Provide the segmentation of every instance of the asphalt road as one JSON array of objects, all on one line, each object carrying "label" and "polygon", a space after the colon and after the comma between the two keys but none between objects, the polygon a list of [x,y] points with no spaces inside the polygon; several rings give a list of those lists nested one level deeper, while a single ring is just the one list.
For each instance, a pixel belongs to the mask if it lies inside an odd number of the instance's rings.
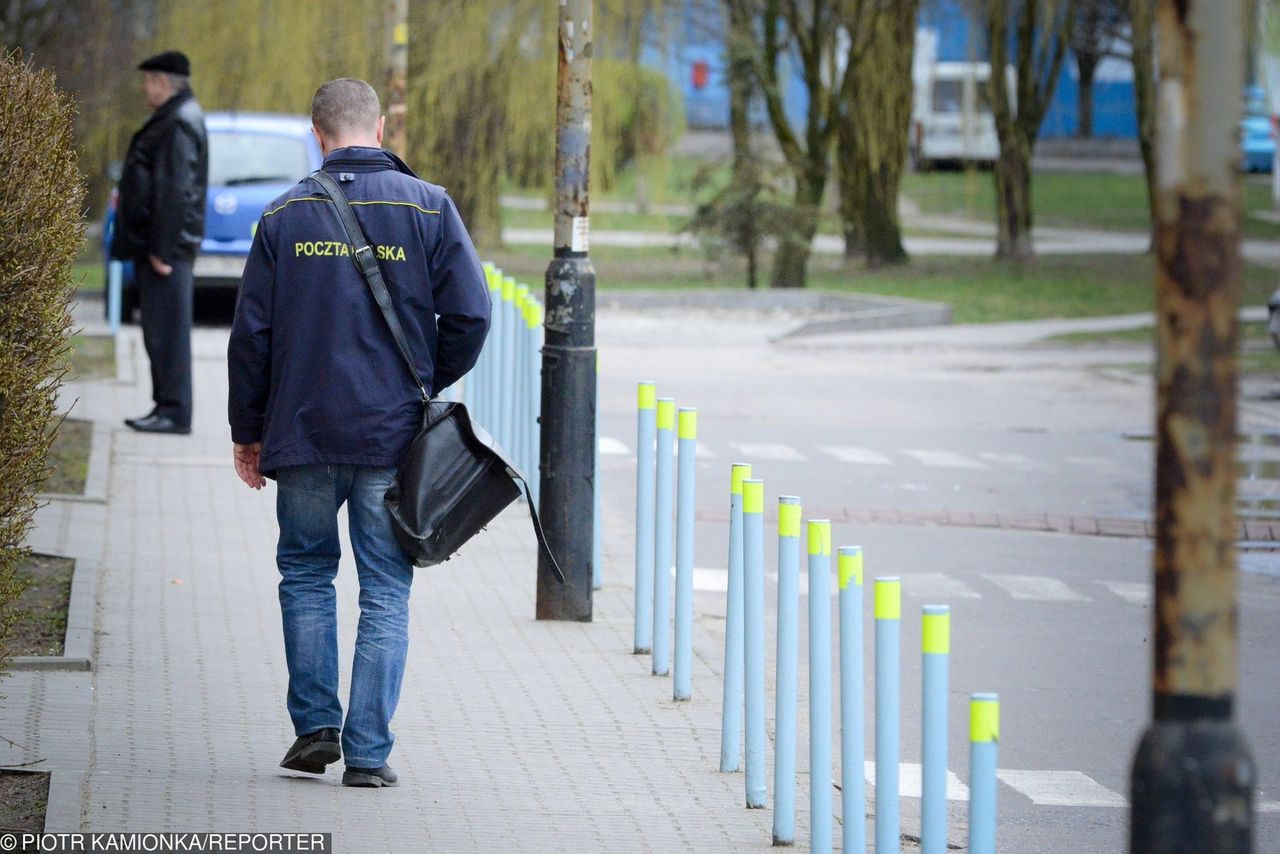
[{"label": "asphalt road", "polygon": [[[997,690],[1002,700],[999,850],[1015,852],[1108,852],[1125,850],[1129,763],[1149,713],[1151,545],[1145,537],[1087,536],[970,525],[873,524],[874,513],[1024,515],[1050,513],[1124,521],[1151,515],[1153,388],[1147,374],[1131,369],[1151,357],[1144,347],[1080,351],[985,340],[972,330],[854,335],[769,344],[790,317],[728,311],[601,311],[597,335],[601,355],[602,469],[607,550],[618,567],[630,567],[634,552],[635,391],[638,380],[656,380],[659,394],[699,409],[698,509],[695,610],[702,625],[723,633],[729,465],[750,461],[766,486],[766,573],[776,571],[771,509],[780,493],[801,496],[805,517],[832,518],[834,543],[864,546],[867,579],[892,574],[903,577],[903,763],[920,762],[919,613],[922,603],[952,605],[950,768],[962,784],[968,780],[967,694]],[[1280,732],[1273,715],[1280,702],[1280,662],[1272,652],[1280,626],[1280,553],[1261,547],[1242,552],[1240,722],[1258,765],[1256,851],[1280,851]],[[1242,410],[1242,494],[1251,513],[1271,513],[1270,495],[1280,499],[1279,407],[1266,381],[1246,387]],[[807,773],[805,608],[801,603],[800,774]],[[951,802],[950,842],[966,845],[965,802]],[[919,799],[902,799],[903,834],[918,834]],[[772,683],[775,585],[766,583],[770,687]],[[605,584],[631,584],[630,577],[606,578]]]}]

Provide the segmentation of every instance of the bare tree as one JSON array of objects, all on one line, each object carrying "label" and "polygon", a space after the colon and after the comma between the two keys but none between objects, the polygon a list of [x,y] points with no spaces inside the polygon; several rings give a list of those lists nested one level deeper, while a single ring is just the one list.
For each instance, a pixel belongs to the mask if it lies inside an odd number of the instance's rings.
[{"label": "bare tree", "polygon": [[1154,138],[1155,134],[1155,97],[1154,12],[1155,0],[1127,0],[1134,79],[1135,103],[1138,131],[1138,141],[1144,165],[1151,225],[1154,243],[1154,231],[1157,220],[1156,199]]},{"label": "bare tree", "polygon": [[1124,55],[1116,51],[1117,44],[1123,40],[1122,26],[1126,16],[1124,7],[1127,0],[1073,0],[1075,19],[1070,44],[1077,68],[1079,84],[1077,137],[1088,138],[1093,135],[1094,81],[1097,69],[1103,60],[1110,57],[1120,58]]},{"label": "bare tree", "polygon": [[[985,0],[983,6],[991,69],[993,110],[1000,151],[994,170],[997,216],[997,259],[1026,260],[1034,257],[1032,234],[1031,159],[1033,147],[1058,78],[1074,20],[1071,0]],[[1015,92],[1010,94],[1005,69],[1009,65],[1010,21],[1013,25]]]},{"label": "bare tree", "polygon": [[[780,234],[770,287],[804,287],[807,267],[829,170],[830,152],[840,106],[848,98],[856,65],[867,44],[855,37],[871,28],[861,26],[875,0],[765,0],[754,71],[769,114],[771,126],[793,180],[792,227]],[[802,134],[793,129],[784,104],[783,56],[798,58],[800,75],[809,98]],[[847,52],[839,51],[841,29],[849,36]]]},{"label": "bare tree", "polygon": [[870,267],[906,262],[897,207],[902,171],[907,156],[912,98],[912,68],[918,0],[902,0],[896,3],[880,4],[869,21],[870,45],[860,60],[837,120],[836,157],[842,227],[844,233],[846,259],[864,256]]}]

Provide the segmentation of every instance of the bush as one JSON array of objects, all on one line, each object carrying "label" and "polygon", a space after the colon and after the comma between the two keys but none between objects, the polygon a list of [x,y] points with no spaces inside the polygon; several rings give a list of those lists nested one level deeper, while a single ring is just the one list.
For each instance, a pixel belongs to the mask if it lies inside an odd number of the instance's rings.
[{"label": "bush", "polygon": [[57,90],[51,73],[34,71],[16,51],[0,57],[0,169],[0,335],[0,665],[5,658],[18,584],[14,569],[28,551],[22,545],[38,504],[35,495],[50,474],[47,459],[58,392],[64,375],[71,324],[69,305],[74,292],[70,267],[83,239],[84,182],[78,168],[73,131],[74,107],[70,98]]}]

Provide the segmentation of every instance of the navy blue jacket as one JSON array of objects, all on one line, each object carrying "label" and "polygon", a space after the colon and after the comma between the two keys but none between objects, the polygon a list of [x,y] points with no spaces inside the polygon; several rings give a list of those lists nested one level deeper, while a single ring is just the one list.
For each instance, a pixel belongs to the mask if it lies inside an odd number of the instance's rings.
[{"label": "navy blue jacket", "polygon": [[[283,466],[317,463],[397,466],[422,423],[420,395],[351,253],[333,205],[314,181],[305,179],[269,205],[259,221],[243,275],[229,345],[229,419],[234,443],[262,442],[260,468],[265,474]],[[420,180],[396,157],[378,148],[351,147],[330,152],[322,167],[340,182],[369,241],[374,245],[387,286],[409,342],[420,380],[435,395],[473,368],[488,331],[491,307],[485,276],[469,236],[446,190]]]}]

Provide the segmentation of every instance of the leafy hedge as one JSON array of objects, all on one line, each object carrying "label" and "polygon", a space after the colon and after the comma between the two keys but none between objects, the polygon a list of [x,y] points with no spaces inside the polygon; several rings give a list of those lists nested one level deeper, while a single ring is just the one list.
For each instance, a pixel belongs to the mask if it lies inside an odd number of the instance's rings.
[{"label": "leafy hedge", "polygon": [[15,567],[26,554],[23,543],[37,507],[36,493],[50,474],[47,461],[59,389],[64,375],[71,324],[69,307],[73,292],[70,267],[83,238],[84,183],[78,167],[73,130],[75,108],[71,99],[57,89],[51,73],[34,71],[16,52],[0,56],[0,168],[0,530],[0,665],[5,659],[18,589]]}]

